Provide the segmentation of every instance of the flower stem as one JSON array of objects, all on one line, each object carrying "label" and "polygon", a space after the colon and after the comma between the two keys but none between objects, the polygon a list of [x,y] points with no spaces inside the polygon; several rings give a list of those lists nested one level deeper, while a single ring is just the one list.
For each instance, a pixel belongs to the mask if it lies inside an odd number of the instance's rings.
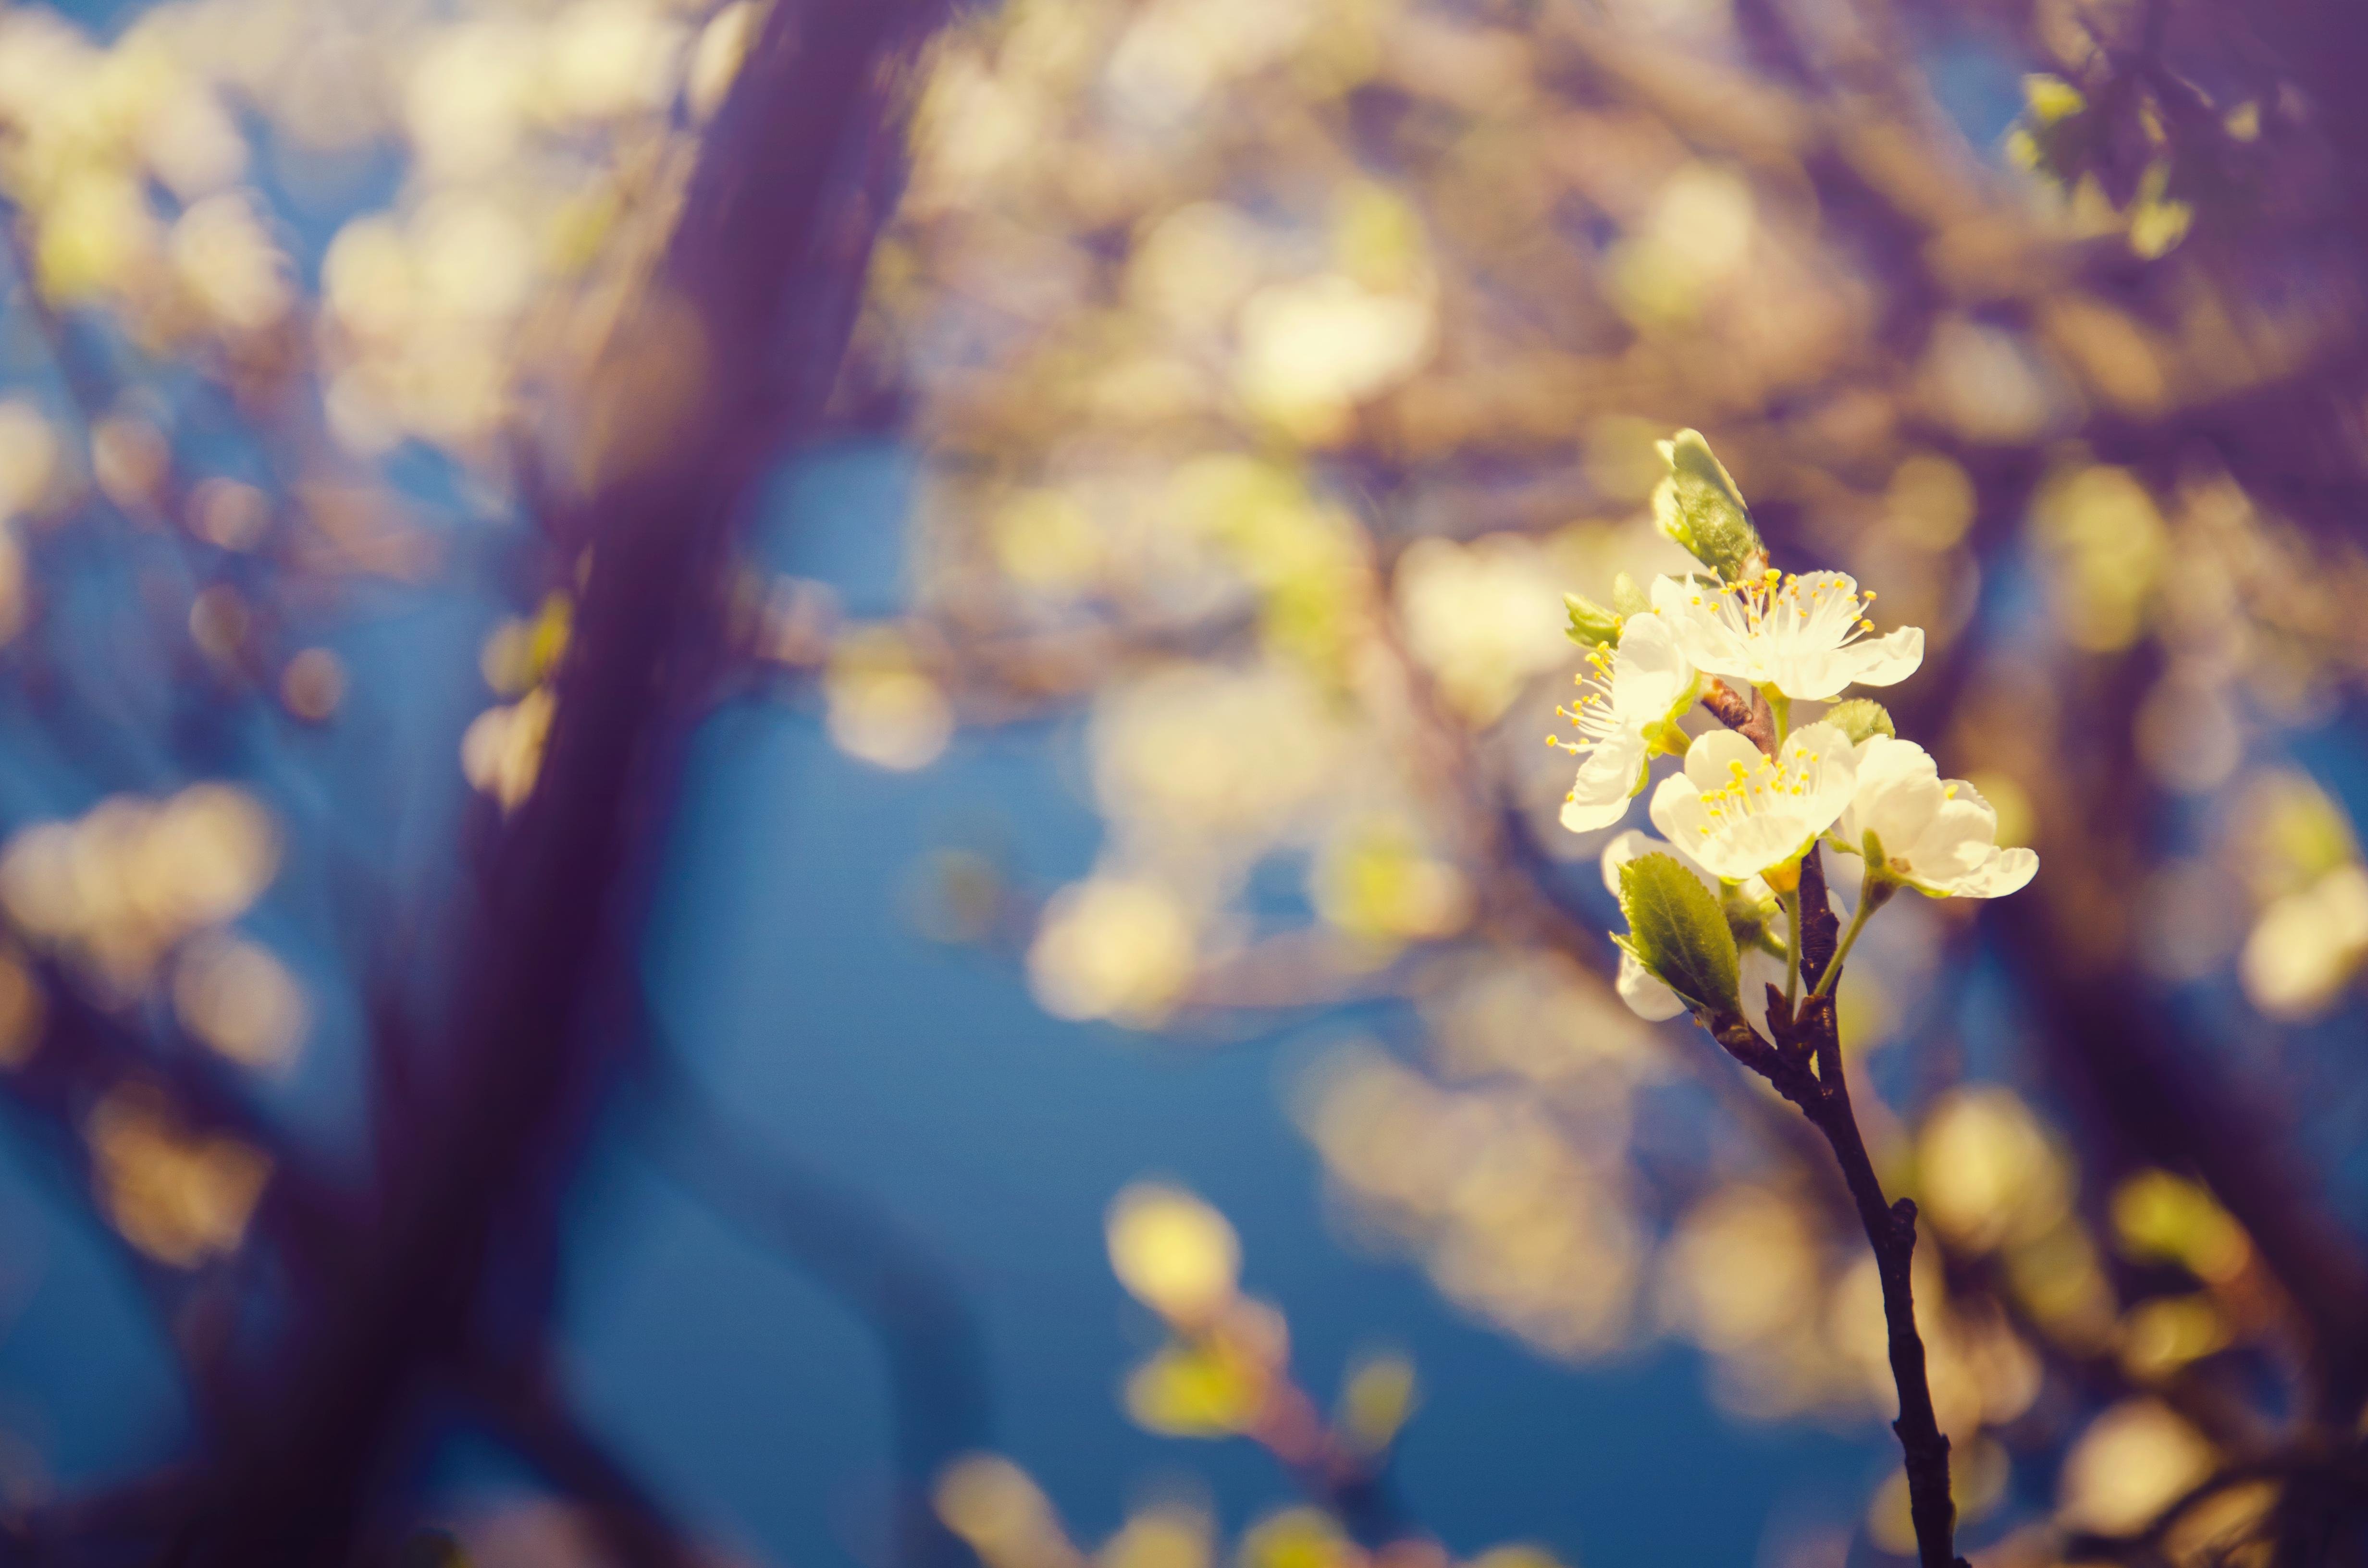
[{"label": "flower stem", "polygon": [[1861,931],[1879,902],[1862,893],[1859,904],[1823,974],[1817,980],[1809,994],[1813,998],[1827,994],[1836,983],[1843,964]]},{"label": "flower stem", "polygon": [[1790,937],[1786,947],[1787,967],[1785,997],[1788,1010],[1795,1004],[1799,991],[1802,943],[1802,922],[1800,895],[1797,887],[1782,896],[1782,905],[1788,916]]}]

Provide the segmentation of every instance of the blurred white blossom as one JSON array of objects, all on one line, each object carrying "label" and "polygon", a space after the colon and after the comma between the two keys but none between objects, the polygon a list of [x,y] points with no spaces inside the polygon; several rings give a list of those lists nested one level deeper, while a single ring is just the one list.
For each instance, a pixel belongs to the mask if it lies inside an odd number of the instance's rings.
[{"label": "blurred white blossom", "polygon": [[2330,870],[2305,887],[2276,899],[2261,914],[2243,947],[2238,972],[2248,997],[2267,1016],[2290,1019],[2306,1017],[2326,1009],[2368,958],[2368,869],[2351,862]]}]

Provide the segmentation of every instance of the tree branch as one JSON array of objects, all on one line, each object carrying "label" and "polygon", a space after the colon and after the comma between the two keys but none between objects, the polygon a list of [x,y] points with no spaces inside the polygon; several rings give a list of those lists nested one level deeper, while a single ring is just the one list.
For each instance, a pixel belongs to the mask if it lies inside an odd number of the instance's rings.
[{"label": "tree branch", "polygon": [[669,779],[667,686],[708,635],[743,494],[771,451],[821,409],[841,355],[869,253],[901,167],[901,120],[916,50],[939,14],[931,0],[855,6],[782,0],[771,9],[701,151],[669,251],[645,301],[592,388],[592,558],[536,788],[495,846],[483,911],[463,928],[450,1085],[441,1114],[388,1160],[385,1219],[362,1244],[363,1260],[307,1334],[287,1347],[242,1442],[220,1460],[209,1497],[166,1560],[208,1568],[341,1560],[420,1370],[464,1344],[499,1222],[559,1180],[597,1091],[601,1048],[595,1006],[610,990],[632,930],[624,896],[645,858]]}]

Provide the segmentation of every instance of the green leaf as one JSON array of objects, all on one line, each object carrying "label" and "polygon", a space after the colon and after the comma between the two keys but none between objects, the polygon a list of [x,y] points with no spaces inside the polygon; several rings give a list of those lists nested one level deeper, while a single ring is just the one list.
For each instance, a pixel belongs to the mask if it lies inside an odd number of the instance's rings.
[{"label": "green leaf", "polygon": [[1764,564],[1765,550],[1738,488],[1699,432],[1687,428],[1657,445],[1671,472],[1653,496],[1656,524],[1665,534],[1731,582]]},{"label": "green leaf", "polygon": [[1737,1009],[1739,960],[1735,939],[1717,897],[1691,871],[1667,853],[1635,857],[1621,868],[1621,903],[1629,925],[1628,946],[1641,962],[1689,1004],[1731,1014]]},{"label": "green leaf", "polygon": [[1837,704],[1824,715],[1822,721],[1842,731],[1854,745],[1876,734],[1896,739],[1896,732],[1891,717],[1880,704],[1869,699],[1857,699]]},{"label": "green leaf", "polygon": [[1615,576],[1612,587],[1612,608],[1623,617],[1649,612],[1652,607],[1648,597],[1629,574],[1622,572]]},{"label": "green leaf", "polygon": [[1622,615],[1577,595],[1565,593],[1563,597],[1570,618],[1566,633],[1574,642],[1586,647],[1617,643],[1621,634]]}]

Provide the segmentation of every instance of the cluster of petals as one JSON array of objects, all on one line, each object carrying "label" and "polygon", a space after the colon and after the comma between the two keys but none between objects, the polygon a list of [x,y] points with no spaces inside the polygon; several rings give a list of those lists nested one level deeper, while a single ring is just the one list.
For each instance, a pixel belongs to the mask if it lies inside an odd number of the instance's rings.
[{"label": "cluster of petals", "polygon": [[1628,617],[1616,649],[1597,649],[1589,654],[1590,674],[1580,678],[1581,694],[1571,707],[1559,711],[1577,728],[1577,740],[1557,743],[1582,760],[1561,812],[1562,825],[1575,832],[1591,831],[1617,824],[1642,786],[1657,740],[1697,698],[1700,676],[1679,650],[1672,626],[1659,616],[1648,613]]},{"label": "cluster of petals", "polygon": [[1675,631],[1677,647],[1694,668],[1770,688],[1792,699],[1829,701],[1851,685],[1876,687],[1896,684],[1915,672],[1922,661],[1924,639],[1921,628],[1905,627],[1877,637],[1864,614],[1873,596],[1861,592],[1852,577],[1835,571],[1785,576],[1773,573],[1717,585],[1700,579],[1656,578],[1650,592],[1653,609]]},{"label": "cluster of petals", "polygon": [[1866,856],[1870,833],[1883,856],[1884,872],[1930,895],[1979,898],[1998,897],[2020,890],[2034,877],[2039,861],[2029,848],[1998,846],[1996,811],[1967,782],[1941,779],[1934,760],[1915,743],[1875,734],[1857,747],[1854,794],[1836,823],[1836,836],[1842,849]]},{"label": "cluster of petals", "polygon": [[[1724,896],[1719,881],[1679,845],[1658,841],[1634,828],[1615,836],[1601,853],[1601,869],[1606,887],[1615,899],[1622,897],[1621,869],[1637,857],[1656,853],[1668,854],[1700,881],[1716,899]],[[1623,946],[1615,984],[1617,993],[1633,1012],[1649,1021],[1666,1020],[1687,1010],[1687,1005]],[[1783,963],[1757,944],[1744,947],[1740,953],[1740,982],[1743,995],[1757,995],[1768,983],[1782,983],[1784,974]],[[1772,895],[1764,881],[1754,879],[1741,885],[1741,897],[1754,904],[1766,903]]]},{"label": "cluster of petals", "polygon": [[1663,835],[1718,879],[1736,882],[1798,860],[1811,844],[1850,807],[1858,770],[1857,756],[1844,733],[1821,722],[1804,726],[1789,736],[1771,757],[1732,731],[1714,731],[1696,738],[1688,751],[1683,770],[1662,781],[1650,802],[1650,818]]}]

